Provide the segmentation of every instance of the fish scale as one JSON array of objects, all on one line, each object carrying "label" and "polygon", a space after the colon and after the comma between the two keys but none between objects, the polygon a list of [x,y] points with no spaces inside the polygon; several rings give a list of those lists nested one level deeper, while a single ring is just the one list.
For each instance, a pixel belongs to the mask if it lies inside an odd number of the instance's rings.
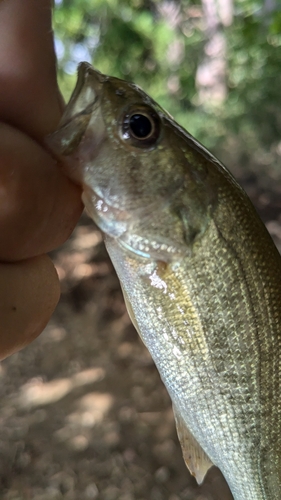
[{"label": "fish scale", "polygon": [[[60,160],[66,173],[84,188],[83,200],[90,215],[103,231],[107,248],[120,280],[129,313],[140,335],[150,352],[172,399],[178,432],[186,464],[200,484],[213,463],[222,471],[235,500],[280,500],[281,482],[281,409],[280,386],[281,362],[281,257],[247,196],[224,166],[137,86],[97,72],[84,62],[79,69],[78,82],[58,129],[48,140],[49,147]],[[131,130],[130,121],[136,114],[143,121],[147,136],[137,136],[136,119]]]},{"label": "fish scale", "polygon": [[[244,395],[241,374],[244,366],[240,366],[239,374],[235,368],[235,349],[231,351],[233,362],[229,364],[228,350],[222,344],[216,328],[212,331],[210,324],[204,316],[209,314],[210,304],[205,310],[201,306],[200,295],[203,303],[206,299],[204,292],[206,283],[215,283],[213,278],[215,270],[211,272],[202,265],[202,257],[199,256],[200,273],[197,272],[196,261],[190,264],[196,278],[194,282],[188,272],[183,274],[178,271],[170,277],[172,288],[177,298],[177,288],[174,284],[175,279],[183,283],[179,294],[182,307],[186,309],[187,293],[192,294],[192,304],[200,313],[199,318],[194,315],[190,322],[195,338],[191,345],[185,345],[182,362],[174,362],[173,348],[168,349],[166,341],[160,344],[159,339],[164,330],[169,334],[169,326],[177,324],[171,316],[178,313],[171,307],[167,311],[163,324],[154,309],[161,304],[163,291],[156,289],[157,296],[140,283],[131,266],[128,271],[130,277],[125,282],[129,284],[125,289],[128,296],[135,296],[136,305],[141,302],[145,315],[136,313],[136,306],[133,306],[139,330],[154,359],[172,399],[181,410],[181,414],[187,414],[187,410],[196,407],[196,417],[193,421],[190,416],[186,424],[213,462],[220,467],[225,476],[229,478],[228,461],[231,460],[231,474],[235,481],[232,487],[233,494],[240,500],[263,498],[263,493],[259,485],[251,486],[251,470],[254,466],[253,454],[256,454],[256,443],[253,437],[252,423],[258,403],[253,401],[253,395],[250,402],[237,400],[238,409],[228,401],[238,397],[231,389],[230,380],[241,394],[243,400],[249,397],[248,382]],[[222,352],[226,367],[223,373],[217,373],[215,358],[209,354]],[[107,243],[110,254],[118,273],[121,258],[112,251],[111,245]],[[218,457],[210,447],[213,436],[220,444]],[[217,302],[215,286],[208,290],[214,298],[217,311],[225,305]],[[240,458],[242,444],[250,434],[251,447],[245,445],[244,458]],[[210,327],[207,331],[199,333],[198,320]],[[147,324],[147,314],[155,319],[150,330],[143,323]],[[225,383],[227,390],[222,397],[221,383]],[[174,337],[169,335],[169,343],[174,345]],[[188,292],[181,290],[186,287],[186,283],[190,284]],[[233,470],[233,462],[237,462],[237,471]],[[181,331],[183,327],[180,320],[177,326]],[[229,318],[225,318],[225,329],[226,331]],[[149,303],[144,299],[149,295],[151,297]],[[214,335],[215,339],[209,343],[208,339]],[[124,270],[122,262],[122,279],[124,280]],[[229,451],[232,447],[234,450],[233,457]],[[217,250],[220,251],[221,245],[219,241]],[[223,380],[224,372],[227,376],[227,380]],[[183,317],[189,317],[187,310]],[[227,421],[221,417],[227,414]],[[235,382],[235,374],[240,381]],[[166,282],[169,289],[169,281],[166,277]],[[257,464],[252,474],[257,471]],[[197,278],[201,274],[202,281]],[[193,356],[197,350],[198,356]],[[171,358],[167,359],[169,351]],[[236,341],[240,342],[237,334]],[[139,285],[139,290],[134,289]]]}]

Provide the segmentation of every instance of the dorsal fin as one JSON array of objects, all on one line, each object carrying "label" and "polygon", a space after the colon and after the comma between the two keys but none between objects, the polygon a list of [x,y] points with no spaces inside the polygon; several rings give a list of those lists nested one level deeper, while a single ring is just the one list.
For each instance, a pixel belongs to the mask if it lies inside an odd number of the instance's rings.
[{"label": "dorsal fin", "polygon": [[179,412],[175,406],[173,407],[175,418],[177,431],[180,443],[182,448],[183,456],[185,462],[191,474],[195,477],[198,484],[200,485],[203,481],[206,474],[209,469],[213,464],[202,448],[191,433],[187,427]]}]

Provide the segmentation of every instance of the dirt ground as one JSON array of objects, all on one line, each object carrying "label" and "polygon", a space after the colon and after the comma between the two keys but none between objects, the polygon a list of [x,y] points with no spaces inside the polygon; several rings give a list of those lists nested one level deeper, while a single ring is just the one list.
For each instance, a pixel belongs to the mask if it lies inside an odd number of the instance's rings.
[{"label": "dirt ground", "polygon": [[[118,280],[105,250],[100,233],[84,214],[69,241],[53,255],[62,283],[62,298],[53,318],[41,336],[30,346],[6,360],[0,365],[0,398],[0,500],[209,500],[227,500],[231,497],[218,469],[211,470],[205,483],[199,489],[185,467],[176,434],[170,400],[148,353],[130,322],[126,312]],[[236,173],[252,198],[278,245],[281,250],[281,177],[268,169],[259,171],[259,175],[237,169]]]}]

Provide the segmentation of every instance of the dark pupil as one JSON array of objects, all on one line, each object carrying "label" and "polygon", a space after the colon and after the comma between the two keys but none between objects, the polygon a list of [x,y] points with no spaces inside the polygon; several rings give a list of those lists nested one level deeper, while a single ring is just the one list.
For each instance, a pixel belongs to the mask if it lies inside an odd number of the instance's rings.
[{"label": "dark pupil", "polygon": [[152,125],[149,119],[144,115],[139,114],[135,114],[131,116],[130,121],[130,126],[131,130],[135,136],[136,137],[142,139],[143,139],[149,136],[152,130]]}]

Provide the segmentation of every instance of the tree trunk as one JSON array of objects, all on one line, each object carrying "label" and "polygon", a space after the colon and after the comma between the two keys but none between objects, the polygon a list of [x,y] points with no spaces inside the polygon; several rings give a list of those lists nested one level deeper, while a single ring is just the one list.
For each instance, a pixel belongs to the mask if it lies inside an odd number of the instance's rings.
[{"label": "tree trunk", "polygon": [[199,103],[206,106],[213,105],[219,105],[224,101],[227,95],[226,74],[227,65],[226,64],[226,39],[223,28],[232,24],[233,10],[232,0],[202,0],[202,5],[205,22],[206,43],[204,49],[204,56],[202,61],[198,67],[196,77],[196,83],[198,90]]}]

